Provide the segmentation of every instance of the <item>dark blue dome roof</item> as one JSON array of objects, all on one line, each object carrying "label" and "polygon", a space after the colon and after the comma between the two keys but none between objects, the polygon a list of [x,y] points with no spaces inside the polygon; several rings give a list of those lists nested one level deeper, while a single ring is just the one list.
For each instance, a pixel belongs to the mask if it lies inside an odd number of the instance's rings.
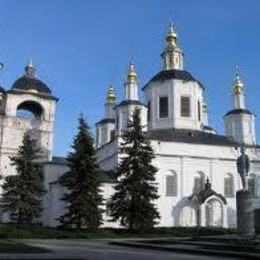
[{"label": "dark blue dome roof", "polygon": [[251,114],[249,115],[253,114],[250,110],[246,109],[234,109],[232,110],[227,113],[226,114],[225,116],[236,114]]},{"label": "dark blue dome roof", "polygon": [[51,95],[52,93],[48,86],[45,83],[38,79],[34,77],[30,77],[30,76],[25,75],[15,81],[11,89],[14,90],[26,90],[24,91],[34,90],[40,93],[45,94]]},{"label": "dark blue dome roof", "polygon": [[187,81],[193,81],[198,82],[199,85],[203,88],[205,87],[197,80],[187,71],[183,70],[171,69],[173,70],[163,70],[156,74],[143,88],[144,90],[150,83],[154,82],[167,80],[171,79],[175,79]]}]

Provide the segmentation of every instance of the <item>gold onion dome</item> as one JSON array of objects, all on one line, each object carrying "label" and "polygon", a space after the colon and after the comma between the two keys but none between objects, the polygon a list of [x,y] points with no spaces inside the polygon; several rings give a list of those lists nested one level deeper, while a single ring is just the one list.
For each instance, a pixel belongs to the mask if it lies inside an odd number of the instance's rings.
[{"label": "gold onion dome", "polygon": [[137,78],[137,74],[135,68],[135,66],[133,62],[131,62],[129,68],[127,78],[129,82],[136,82]]},{"label": "gold onion dome", "polygon": [[107,98],[106,98],[108,103],[114,103],[116,99],[116,97],[115,90],[113,86],[110,86],[107,94]]},{"label": "gold onion dome", "polygon": [[238,73],[236,73],[235,78],[233,85],[234,94],[239,94],[243,93],[244,85],[240,78]]},{"label": "gold onion dome", "polygon": [[178,36],[177,33],[174,28],[172,24],[171,22],[166,36],[166,41],[167,41],[169,45],[173,45],[176,46],[177,44],[177,40]]}]

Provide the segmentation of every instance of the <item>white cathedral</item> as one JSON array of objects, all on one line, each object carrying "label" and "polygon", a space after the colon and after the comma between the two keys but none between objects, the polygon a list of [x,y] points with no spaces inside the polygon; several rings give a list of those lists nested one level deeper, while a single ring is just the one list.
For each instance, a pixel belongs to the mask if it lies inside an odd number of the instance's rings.
[{"label": "white cathedral", "polygon": [[[260,195],[260,146],[256,144],[255,131],[255,115],[246,109],[244,99],[244,84],[236,74],[232,88],[232,95],[233,103],[230,110],[224,115],[225,134],[221,135],[208,125],[207,106],[204,99],[204,86],[184,69],[184,63],[183,52],[178,44],[178,35],[171,25],[166,36],[166,46],[161,55],[164,67],[142,88],[146,100],[144,104],[139,101],[138,92],[137,75],[134,64],[130,64],[124,86],[125,98],[117,104],[114,87],[110,87],[106,98],[104,118],[96,123],[96,140],[97,158],[102,174],[102,184],[103,196],[106,201],[114,192],[113,187],[117,181],[113,171],[120,161],[122,155],[119,148],[122,141],[121,135],[127,128],[127,123],[131,118],[135,108],[140,108],[142,124],[150,140],[156,156],[152,163],[159,169],[156,175],[159,198],[156,202],[161,218],[158,226],[205,226],[236,227],[236,200],[235,193],[242,187],[236,164],[236,160],[240,153],[239,145],[244,144],[251,161],[251,167],[249,175],[249,186],[255,197],[255,207],[260,207],[259,201]],[[54,227],[60,224],[56,219],[64,213],[64,203],[59,200],[65,191],[58,185],[58,178],[69,169],[65,158],[53,157],[53,127],[55,120],[55,110],[57,99],[52,93],[48,86],[36,77],[34,65],[30,63],[25,69],[25,74],[14,82],[13,86],[8,91],[0,87],[0,169],[2,177],[15,173],[14,167],[10,165],[10,156],[14,155],[20,145],[24,133],[29,130],[38,141],[42,148],[42,159],[44,166],[46,194],[43,201],[44,210],[40,222],[45,226]],[[104,212],[104,227],[119,227],[118,223],[109,222],[109,216]],[[8,216],[1,214],[1,221],[8,221]]]}]

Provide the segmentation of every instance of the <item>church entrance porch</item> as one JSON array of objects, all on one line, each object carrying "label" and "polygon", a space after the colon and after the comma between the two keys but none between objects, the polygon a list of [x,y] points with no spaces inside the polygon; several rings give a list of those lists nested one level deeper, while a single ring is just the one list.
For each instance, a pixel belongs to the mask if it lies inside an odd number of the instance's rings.
[{"label": "church entrance porch", "polygon": [[197,226],[210,227],[227,227],[227,211],[226,207],[227,203],[223,195],[217,193],[211,188],[211,184],[207,178],[207,180],[204,189],[197,194],[193,194],[193,195],[189,197],[190,201],[190,205],[192,208],[197,209],[196,215],[197,219],[196,224]]}]

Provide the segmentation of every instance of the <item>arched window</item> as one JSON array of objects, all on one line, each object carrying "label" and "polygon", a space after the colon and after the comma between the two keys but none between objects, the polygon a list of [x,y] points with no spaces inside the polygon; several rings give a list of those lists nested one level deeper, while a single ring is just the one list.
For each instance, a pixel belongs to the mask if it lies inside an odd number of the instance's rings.
[{"label": "arched window", "polygon": [[166,196],[177,196],[177,195],[178,189],[177,191],[178,183],[177,176],[176,172],[172,171],[170,171],[166,176]]},{"label": "arched window", "polygon": [[193,191],[194,193],[198,193],[204,189],[205,181],[205,174],[202,172],[197,172],[194,177],[194,186]]},{"label": "arched window", "polygon": [[40,120],[42,119],[43,111],[43,110],[42,106],[38,103],[34,101],[25,101],[18,105],[16,112],[16,116],[25,118],[29,119],[33,119]]},{"label": "arched window", "polygon": [[232,174],[228,173],[225,175],[224,182],[224,194],[226,198],[233,198],[234,196],[234,179]]}]

